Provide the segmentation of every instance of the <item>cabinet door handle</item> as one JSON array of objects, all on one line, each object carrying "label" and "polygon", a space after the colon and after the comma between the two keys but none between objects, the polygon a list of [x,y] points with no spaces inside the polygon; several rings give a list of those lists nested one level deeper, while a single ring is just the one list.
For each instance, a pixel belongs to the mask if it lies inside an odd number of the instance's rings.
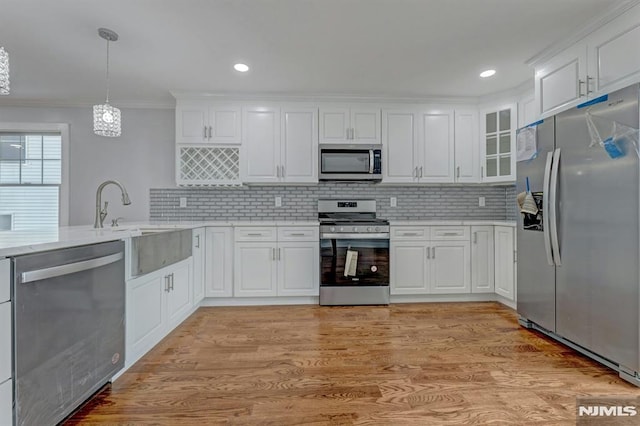
[{"label": "cabinet door handle", "polygon": [[174,289],[174,275],[172,272],[170,275],[170,290],[173,291]]},{"label": "cabinet door handle", "polygon": [[207,126],[205,126],[203,127],[204,131],[203,139],[207,139]]},{"label": "cabinet door handle", "polygon": [[281,259],[281,248],[278,248],[277,257],[278,261],[282,260]]},{"label": "cabinet door handle", "polygon": [[284,178],[285,176],[285,168],[284,166],[280,166],[281,168],[281,177]]},{"label": "cabinet door handle", "polygon": [[195,246],[196,248],[200,248],[200,235],[196,235],[196,242]]},{"label": "cabinet door handle", "polygon": [[473,243],[476,244],[477,244],[477,232],[474,232],[473,235]]},{"label": "cabinet door handle", "polygon": [[208,138],[211,139],[212,137],[212,126],[209,126]]},{"label": "cabinet door handle", "polygon": [[272,260],[275,261],[276,259],[276,249],[274,248],[272,248]]},{"label": "cabinet door handle", "polygon": [[418,178],[418,168],[417,165],[414,169],[414,178]]},{"label": "cabinet door handle", "polygon": [[586,95],[582,93],[582,85],[586,84],[587,83],[583,80],[579,79],[578,82],[578,96],[581,97],[585,96]]},{"label": "cabinet door handle", "polygon": [[165,283],[165,287],[164,291],[168,293],[170,291],[169,288],[169,275],[167,275],[164,277]]},{"label": "cabinet door handle", "polygon": [[436,257],[436,248],[434,247],[432,247],[432,259],[435,259]]},{"label": "cabinet door handle", "polygon": [[484,166],[481,166],[481,178],[484,178]]},{"label": "cabinet door handle", "polygon": [[430,251],[430,247],[427,247],[427,259],[431,259]]},{"label": "cabinet door handle", "polygon": [[280,166],[276,166],[276,173],[278,179],[280,176]]},{"label": "cabinet door handle", "polygon": [[422,178],[423,176],[423,166],[420,166],[420,176],[418,177]]},{"label": "cabinet door handle", "polygon": [[586,90],[587,88],[586,94],[588,95],[591,93],[593,93],[593,90],[590,90],[591,84],[590,85],[591,80],[595,80],[593,79],[595,78],[587,76],[586,83]]},{"label": "cabinet door handle", "polygon": [[457,178],[460,178],[460,166],[458,166],[457,169]]}]

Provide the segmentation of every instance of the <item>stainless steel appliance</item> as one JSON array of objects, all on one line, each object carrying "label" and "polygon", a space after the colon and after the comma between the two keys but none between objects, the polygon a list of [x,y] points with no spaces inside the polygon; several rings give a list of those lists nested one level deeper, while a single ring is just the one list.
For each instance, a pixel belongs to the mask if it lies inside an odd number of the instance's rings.
[{"label": "stainless steel appliance", "polygon": [[319,144],[319,180],[372,180],[374,181],[382,179],[382,163],[381,159],[382,145],[346,144]]},{"label": "stainless steel appliance", "polygon": [[320,225],[320,305],[389,305],[389,221],[376,218],[376,200],[318,200],[318,210]]},{"label": "stainless steel appliance", "polygon": [[637,129],[639,125],[639,85],[634,85],[545,120],[537,126],[537,158],[517,163],[517,191],[525,191],[525,178],[529,178],[532,193],[542,209],[540,216],[520,215],[517,227],[518,264],[517,307],[521,324],[541,331],[618,371],[621,378],[639,386],[640,355],[639,348],[640,320],[639,299],[640,295],[639,250],[639,161],[635,146],[623,138],[616,141],[625,155],[614,159],[598,144],[592,146],[585,113],[589,111],[602,138],[609,137],[615,122]]},{"label": "stainless steel appliance", "polygon": [[124,242],[118,241],[13,257],[14,334],[15,425],[55,425],[71,413],[80,404],[108,382],[124,366],[125,328]]}]

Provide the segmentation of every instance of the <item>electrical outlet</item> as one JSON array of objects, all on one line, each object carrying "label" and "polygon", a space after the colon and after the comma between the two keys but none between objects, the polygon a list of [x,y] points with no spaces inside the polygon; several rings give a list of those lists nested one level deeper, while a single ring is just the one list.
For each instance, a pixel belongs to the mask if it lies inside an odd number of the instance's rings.
[{"label": "electrical outlet", "polygon": [[282,197],[278,196],[276,196],[275,199],[275,207],[282,207]]},{"label": "electrical outlet", "polygon": [[480,196],[478,199],[478,206],[481,207],[485,207],[485,198],[484,196]]},{"label": "electrical outlet", "polygon": [[390,197],[390,207],[397,207],[397,197]]},{"label": "electrical outlet", "polygon": [[179,207],[182,208],[186,208],[187,206],[187,198],[185,197],[180,197],[179,202]]}]

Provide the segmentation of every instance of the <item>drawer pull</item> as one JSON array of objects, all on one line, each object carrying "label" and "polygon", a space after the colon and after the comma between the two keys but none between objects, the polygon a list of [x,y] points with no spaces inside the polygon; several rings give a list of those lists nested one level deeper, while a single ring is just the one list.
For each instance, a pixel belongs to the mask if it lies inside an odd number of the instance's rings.
[{"label": "drawer pull", "polygon": [[292,233],[289,235],[294,236],[305,236],[305,233]]},{"label": "drawer pull", "polygon": [[246,235],[251,236],[263,236],[263,234],[261,233],[249,233]]},{"label": "drawer pull", "polygon": [[403,236],[418,236],[418,233],[414,232],[405,232],[400,234]]},{"label": "drawer pull", "polygon": [[461,235],[461,234],[454,232],[446,232],[442,235],[447,236],[456,236]]}]

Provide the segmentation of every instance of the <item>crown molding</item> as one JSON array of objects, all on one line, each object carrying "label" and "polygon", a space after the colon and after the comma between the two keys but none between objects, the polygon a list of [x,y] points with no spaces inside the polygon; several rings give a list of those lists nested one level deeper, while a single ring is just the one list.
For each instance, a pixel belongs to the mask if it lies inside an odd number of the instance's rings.
[{"label": "crown molding", "polygon": [[302,93],[298,94],[284,93],[230,93],[202,92],[171,90],[170,92],[175,98],[180,100],[207,101],[219,101],[223,102],[244,101],[287,102],[287,101],[304,102],[332,102],[395,103],[399,104],[420,103],[455,104],[471,104],[475,105],[478,101],[479,97],[437,96],[390,96],[382,95],[334,94]]},{"label": "crown molding", "polygon": [[603,14],[589,21],[568,36],[551,44],[532,57],[525,61],[525,64],[532,67],[551,58],[564,50],[580,41],[595,31],[640,3],[640,0],[621,0],[618,4],[610,8]]},{"label": "crown molding", "polygon": [[[69,100],[35,99],[25,99],[8,97],[0,97],[0,107],[52,107],[75,108],[91,108],[97,103],[81,100]],[[134,101],[118,101],[111,104],[115,107],[122,109],[175,109],[175,102],[156,102]]]},{"label": "crown molding", "polygon": [[506,101],[511,101],[520,99],[528,95],[533,95],[534,89],[534,85],[533,72],[531,77],[519,85],[509,89],[499,92],[480,97],[477,104],[481,107],[488,104],[500,103]]}]

